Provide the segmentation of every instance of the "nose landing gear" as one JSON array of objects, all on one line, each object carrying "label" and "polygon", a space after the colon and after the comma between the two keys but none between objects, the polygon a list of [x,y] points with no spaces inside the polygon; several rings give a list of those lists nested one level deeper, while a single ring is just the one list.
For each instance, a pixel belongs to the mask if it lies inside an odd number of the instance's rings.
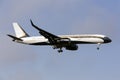
[{"label": "nose landing gear", "polygon": [[98,43],[97,51],[98,49],[99,51],[101,44],[102,43]]}]

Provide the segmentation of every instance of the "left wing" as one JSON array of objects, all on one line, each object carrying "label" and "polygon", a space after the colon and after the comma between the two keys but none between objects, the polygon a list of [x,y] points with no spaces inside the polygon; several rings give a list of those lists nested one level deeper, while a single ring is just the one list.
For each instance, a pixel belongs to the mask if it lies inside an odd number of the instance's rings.
[{"label": "left wing", "polygon": [[39,33],[43,36],[48,39],[50,43],[56,43],[58,39],[62,39],[61,38],[57,36],[46,31],[40,28],[33,24],[32,20],[30,20],[31,23],[33,27],[37,29],[38,31],[39,29]]}]

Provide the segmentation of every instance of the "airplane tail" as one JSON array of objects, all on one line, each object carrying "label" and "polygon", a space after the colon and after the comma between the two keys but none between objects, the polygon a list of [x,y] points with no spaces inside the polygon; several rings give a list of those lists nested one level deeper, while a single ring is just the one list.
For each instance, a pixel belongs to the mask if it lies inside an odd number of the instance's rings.
[{"label": "airplane tail", "polygon": [[21,27],[20,26],[18,23],[13,23],[14,30],[17,38],[19,38],[28,37],[29,35],[25,32],[23,28]]}]

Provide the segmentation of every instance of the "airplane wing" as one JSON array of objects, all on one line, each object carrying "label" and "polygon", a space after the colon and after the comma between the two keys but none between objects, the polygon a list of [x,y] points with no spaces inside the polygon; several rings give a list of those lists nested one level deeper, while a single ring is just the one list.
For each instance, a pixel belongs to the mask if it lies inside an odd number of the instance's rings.
[{"label": "airplane wing", "polygon": [[33,27],[37,29],[38,31],[39,29],[39,33],[43,36],[48,39],[50,43],[55,43],[58,39],[62,39],[61,38],[57,36],[46,31],[40,28],[33,24],[32,20],[30,20],[31,23]]}]

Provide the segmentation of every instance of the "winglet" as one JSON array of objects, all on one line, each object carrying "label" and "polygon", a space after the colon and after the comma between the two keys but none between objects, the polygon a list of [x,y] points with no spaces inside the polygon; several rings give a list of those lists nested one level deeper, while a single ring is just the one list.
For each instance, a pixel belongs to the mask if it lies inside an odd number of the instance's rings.
[{"label": "winglet", "polygon": [[31,25],[34,26],[34,25],[31,19],[30,18]]},{"label": "winglet", "polygon": [[38,30],[43,30],[39,28],[35,25],[34,24],[30,18],[31,25]]}]

